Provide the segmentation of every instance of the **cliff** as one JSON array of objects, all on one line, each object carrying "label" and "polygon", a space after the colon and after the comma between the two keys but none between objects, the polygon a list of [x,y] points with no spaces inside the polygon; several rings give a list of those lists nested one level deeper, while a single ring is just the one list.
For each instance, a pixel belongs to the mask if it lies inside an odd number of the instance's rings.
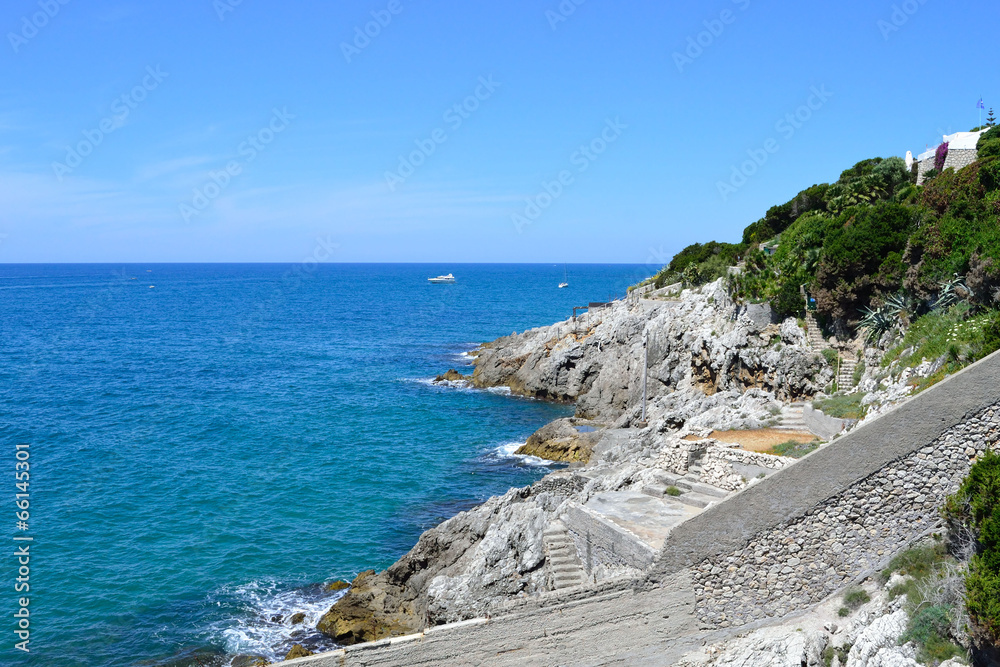
[{"label": "cliff", "polygon": [[[701,471],[693,483],[707,483],[705,488],[690,491],[682,500],[696,501],[700,491],[725,494],[746,485],[746,470],[770,472],[788,461],[747,452],[710,440],[688,441],[713,431],[774,425],[783,401],[811,396],[831,381],[833,372],[821,355],[814,353],[794,320],[773,324],[770,312],[737,307],[719,282],[683,294],[680,299],[618,302],[601,311],[488,343],[478,351],[472,383],[479,388],[505,386],[520,395],[577,403],[577,418],[548,424],[529,440],[530,453],[544,453],[587,464],[575,470],[553,474],[530,487],[511,491],[426,532],[411,551],[383,573],[364,573],[321,621],[319,629],[344,645],[422,630],[426,627],[495,613],[511,600],[552,590],[558,574],[547,568],[545,532],[571,507],[585,507],[610,494],[665,494],[672,485],[691,486],[670,476],[686,476],[693,464]],[[638,561],[608,557],[586,568],[591,581],[640,571],[643,555]],[[649,333],[648,426],[639,425],[642,389],[643,335]],[[628,547],[631,536],[608,536],[609,549]],[[652,553],[657,539],[635,542],[639,554]],[[617,517],[619,524],[636,526],[635,517]],[[595,521],[608,523],[598,511]]]}]

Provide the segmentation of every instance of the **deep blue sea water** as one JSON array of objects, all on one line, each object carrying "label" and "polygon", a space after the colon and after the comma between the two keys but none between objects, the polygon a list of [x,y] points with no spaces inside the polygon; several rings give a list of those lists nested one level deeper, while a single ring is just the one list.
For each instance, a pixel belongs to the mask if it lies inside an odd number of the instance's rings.
[{"label": "deep blue sea water", "polygon": [[[0,265],[0,469],[4,553],[14,553],[14,535],[32,536],[30,572],[31,654],[14,651],[17,565],[11,556],[0,561],[0,662],[13,665],[94,666],[213,664],[214,656],[243,652],[280,657],[293,639],[325,649],[316,637],[288,624],[289,613],[308,610],[308,626],[337,598],[316,584],[387,566],[413,545],[421,531],[493,495],[537,480],[548,468],[510,455],[513,446],[549,420],[571,413],[571,408],[489,392],[435,387],[427,380],[453,367],[470,373],[466,352],[482,341],[567,318],[575,306],[605,299],[650,274],[647,267],[606,265],[322,265],[309,272],[287,265]],[[15,444],[30,444],[30,516],[28,532],[15,530]],[[459,278],[455,285],[430,285],[425,278],[451,271]],[[566,269],[571,287],[557,290]]]}]

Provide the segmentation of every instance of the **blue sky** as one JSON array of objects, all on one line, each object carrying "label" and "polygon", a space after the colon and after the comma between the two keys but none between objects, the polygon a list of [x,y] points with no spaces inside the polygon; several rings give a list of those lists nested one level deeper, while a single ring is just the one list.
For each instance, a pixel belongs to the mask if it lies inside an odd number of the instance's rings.
[{"label": "blue sky", "polygon": [[[690,3],[516,0],[502,2],[201,0],[130,2],[106,0],[7,0],[0,11],[0,252],[1,262],[298,261],[336,243],[331,261],[601,262],[662,263],[691,241],[737,240],[743,227],[806,186],[836,179],[841,170],[864,158],[920,152],[944,133],[972,129],[979,97],[1000,109],[1000,75],[994,46],[1000,25],[995,3],[930,0],[800,3],[735,0]],[[755,154],[761,163],[744,182],[731,173]],[[720,195],[720,181],[739,184]]]}]

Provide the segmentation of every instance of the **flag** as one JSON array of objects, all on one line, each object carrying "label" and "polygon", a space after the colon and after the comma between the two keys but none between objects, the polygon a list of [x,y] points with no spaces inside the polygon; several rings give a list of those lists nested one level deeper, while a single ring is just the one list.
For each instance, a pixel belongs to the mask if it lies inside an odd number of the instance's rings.
[{"label": "flag", "polygon": [[985,109],[984,102],[982,98],[981,97],[977,104],[977,109]]}]

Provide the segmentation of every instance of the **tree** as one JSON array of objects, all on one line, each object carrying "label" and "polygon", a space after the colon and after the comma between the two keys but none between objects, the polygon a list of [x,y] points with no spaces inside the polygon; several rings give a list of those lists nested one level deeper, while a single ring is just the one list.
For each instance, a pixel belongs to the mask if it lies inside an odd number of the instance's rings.
[{"label": "tree", "polygon": [[989,114],[986,120],[987,124],[991,127],[994,127],[996,124],[996,119],[994,113],[994,109],[991,107],[989,111]]}]

